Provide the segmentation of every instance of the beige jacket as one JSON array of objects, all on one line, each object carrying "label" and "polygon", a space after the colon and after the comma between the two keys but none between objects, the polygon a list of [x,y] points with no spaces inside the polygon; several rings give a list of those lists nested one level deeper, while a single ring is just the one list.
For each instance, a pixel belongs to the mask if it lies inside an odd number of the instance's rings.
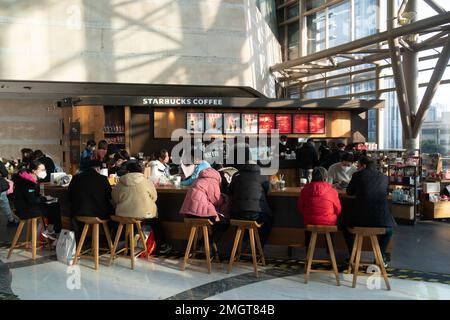
[{"label": "beige jacket", "polygon": [[114,188],[112,192],[112,198],[115,209],[116,216],[140,218],[145,218],[145,219],[157,217],[157,208],[156,204],[157,196],[157,192],[152,182],[145,178],[142,173],[129,173],[119,178],[119,182]]}]

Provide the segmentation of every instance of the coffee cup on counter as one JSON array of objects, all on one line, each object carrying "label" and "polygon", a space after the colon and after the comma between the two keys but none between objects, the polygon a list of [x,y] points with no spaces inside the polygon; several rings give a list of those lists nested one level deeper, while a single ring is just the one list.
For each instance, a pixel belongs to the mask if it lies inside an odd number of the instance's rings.
[{"label": "coffee cup on counter", "polygon": [[284,190],[286,188],[286,184],[285,180],[281,180],[280,182],[279,180],[279,188],[280,190]]},{"label": "coffee cup on counter", "polygon": [[301,178],[300,181],[300,187],[302,187],[306,185],[307,183],[307,179],[305,178]]}]

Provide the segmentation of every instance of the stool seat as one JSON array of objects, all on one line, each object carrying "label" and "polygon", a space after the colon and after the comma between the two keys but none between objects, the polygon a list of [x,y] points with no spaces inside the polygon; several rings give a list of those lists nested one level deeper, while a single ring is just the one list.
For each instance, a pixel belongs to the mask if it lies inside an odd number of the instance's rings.
[{"label": "stool seat", "polygon": [[[337,286],[340,286],[339,274],[336,261],[333,245],[331,238],[331,233],[334,233],[338,231],[337,226],[321,225],[307,225],[305,230],[312,232],[310,241],[308,246],[306,262],[305,275],[305,283],[308,283],[310,272],[330,272],[335,274]],[[317,238],[319,234],[325,235],[329,251],[330,260],[314,260],[314,254]],[[333,270],[324,270],[312,269],[312,262],[331,262]]]},{"label": "stool seat", "polygon": [[[210,219],[204,218],[184,218],[184,222],[190,227],[190,233],[182,265],[180,270],[184,271],[190,255],[192,247],[193,246],[192,254],[199,253],[196,249],[198,237],[198,234],[203,234],[205,253],[204,251],[208,270],[208,273],[211,273],[211,263],[210,252],[209,235],[210,229],[214,224]],[[214,242],[213,247],[217,259],[218,259],[217,248],[216,244]]]},{"label": "stool seat", "polygon": [[[122,252],[125,252],[125,256],[128,254],[128,249],[130,249],[130,255],[125,257],[131,259],[131,269],[134,269],[135,265],[135,257],[141,255],[142,251],[135,254],[135,239],[134,226],[136,225],[137,230],[139,235],[139,239],[142,243],[147,260],[149,260],[149,254],[147,248],[146,240],[142,228],[141,224],[143,219],[113,215],[112,214],[111,220],[119,223],[118,229],[116,235],[113,247],[112,248],[109,261],[110,266],[117,255]],[[125,248],[120,250],[116,252],[119,243],[123,228],[125,225]]]},{"label": "stool seat", "polygon": [[386,231],[385,228],[380,228],[360,227],[350,227],[348,228],[347,228],[350,233],[354,234],[358,234],[367,236],[374,235],[381,235],[385,234]]},{"label": "stool seat", "polygon": [[262,223],[258,223],[253,220],[245,220],[231,219],[229,224],[237,227],[235,239],[229,263],[228,269],[228,273],[230,273],[235,259],[236,251],[238,252],[237,261],[241,255],[241,251],[243,239],[246,230],[248,230],[249,234],[254,272],[255,276],[258,277],[257,262],[257,256],[255,242],[258,248],[260,258],[264,267],[265,261],[263,250],[258,232],[258,229],[264,225]]},{"label": "stool seat", "polygon": [[[14,249],[24,246],[27,248],[31,242],[32,260],[36,260],[37,239],[38,237],[37,232],[37,228],[38,220],[39,218],[45,227],[44,219],[41,217],[34,217],[36,218],[23,219],[19,219],[19,223],[6,259],[9,259]],[[21,243],[17,244],[25,224],[27,224],[26,241]],[[51,250],[51,245],[49,240],[47,239],[46,243],[47,243]],[[31,241],[30,240],[30,228],[31,230]],[[39,243],[42,245],[42,242]]]},{"label": "stool seat", "polygon": [[321,225],[307,225],[306,228],[307,231],[322,233],[327,233],[325,232],[334,233],[338,231],[338,227],[337,226]]},{"label": "stool seat", "polygon": [[97,217],[85,216],[76,216],[76,220],[77,220],[86,224],[100,224],[105,223],[109,221],[109,219],[101,219]]},{"label": "stool seat", "polygon": [[385,234],[385,228],[354,227],[352,228],[348,228],[349,232],[355,235],[355,239],[349,264],[348,271],[349,275],[353,267],[353,280],[352,287],[355,288],[356,286],[357,277],[359,270],[363,242],[365,237],[370,238],[372,248],[375,258],[376,264],[380,269],[386,285],[388,291],[390,290],[390,286],[385,268],[383,259],[377,236]]},{"label": "stool seat", "polygon": [[[82,234],[76,250],[74,261],[74,266],[82,256],[86,258],[90,258],[94,260],[94,269],[97,270],[99,265],[99,226],[102,225],[107,239],[108,245],[110,252],[112,249],[112,243],[109,228],[107,223],[111,220],[107,219],[101,219],[97,217],[87,216],[76,216],[76,220],[84,223]],[[83,247],[89,229],[92,225],[92,241],[90,250],[92,255],[85,255],[86,251],[82,253],[81,251]]]}]

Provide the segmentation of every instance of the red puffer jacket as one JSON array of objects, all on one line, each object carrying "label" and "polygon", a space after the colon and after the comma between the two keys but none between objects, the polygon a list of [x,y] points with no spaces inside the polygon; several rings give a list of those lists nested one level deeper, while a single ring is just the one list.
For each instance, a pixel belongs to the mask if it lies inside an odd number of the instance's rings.
[{"label": "red puffer jacket", "polygon": [[202,217],[214,217],[217,222],[219,218],[217,210],[224,202],[224,198],[222,197],[220,188],[221,180],[220,174],[212,168],[208,168],[201,171],[198,177],[194,182],[189,190],[188,190],[179,214],[185,215],[187,214]]},{"label": "red puffer jacket", "polygon": [[337,191],[329,183],[324,181],[325,182],[313,182],[306,185],[302,190],[298,199],[297,206],[299,213],[304,216],[304,225],[336,225],[337,217],[341,211],[341,206]]}]

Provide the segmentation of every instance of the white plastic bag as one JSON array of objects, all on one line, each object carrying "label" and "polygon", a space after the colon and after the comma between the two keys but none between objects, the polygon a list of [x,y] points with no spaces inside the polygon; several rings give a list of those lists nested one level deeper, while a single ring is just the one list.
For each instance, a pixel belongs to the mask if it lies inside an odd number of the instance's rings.
[{"label": "white plastic bag", "polygon": [[73,260],[76,253],[76,244],[75,235],[73,231],[65,230],[67,229],[62,229],[59,237],[56,244],[56,250],[57,260],[69,266],[73,264]]}]

